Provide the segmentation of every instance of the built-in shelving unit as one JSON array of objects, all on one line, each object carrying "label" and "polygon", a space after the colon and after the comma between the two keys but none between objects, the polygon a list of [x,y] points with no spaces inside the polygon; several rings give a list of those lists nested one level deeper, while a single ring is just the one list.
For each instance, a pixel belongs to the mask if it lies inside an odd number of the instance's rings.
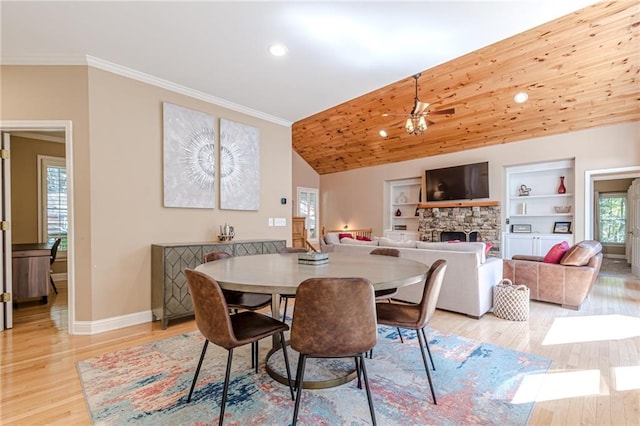
[{"label": "built-in shelving unit", "polygon": [[[556,222],[568,223],[569,229],[573,231],[574,223],[573,219],[575,207],[574,198],[575,179],[574,172],[574,159],[506,167],[505,212],[506,230],[504,234],[503,257],[508,258],[515,254],[534,255],[544,255],[555,243],[565,240],[570,244],[574,243],[573,233],[554,233]],[[558,191],[562,180],[565,190],[564,194]],[[569,209],[565,212],[559,212],[555,209]]]},{"label": "built-in shelving unit", "polygon": [[389,203],[387,205],[385,213],[385,224],[387,228],[384,233],[385,237],[401,240],[420,240],[420,235],[417,230],[419,217],[416,214],[420,201],[421,188],[422,182],[420,177],[389,181],[386,182],[386,188]]}]

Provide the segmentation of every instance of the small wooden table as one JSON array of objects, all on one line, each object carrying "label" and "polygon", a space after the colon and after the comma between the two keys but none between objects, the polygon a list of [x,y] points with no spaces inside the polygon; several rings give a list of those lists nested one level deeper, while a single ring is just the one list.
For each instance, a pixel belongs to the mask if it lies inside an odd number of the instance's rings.
[{"label": "small wooden table", "polygon": [[40,297],[43,304],[47,304],[49,291],[51,245],[47,243],[31,243],[27,244],[12,244],[12,298],[15,303],[20,299],[36,298]]}]

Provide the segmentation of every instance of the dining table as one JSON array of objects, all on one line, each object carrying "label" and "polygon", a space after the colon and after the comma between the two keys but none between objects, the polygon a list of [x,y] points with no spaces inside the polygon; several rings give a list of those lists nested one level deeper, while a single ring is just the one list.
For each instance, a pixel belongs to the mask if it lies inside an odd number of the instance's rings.
[{"label": "dining table", "polygon": [[[280,318],[280,294],[294,295],[298,285],[308,278],[331,277],[362,277],[368,279],[376,290],[386,290],[425,282],[429,266],[417,261],[397,257],[350,253],[328,253],[328,262],[320,264],[312,264],[298,263],[298,253],[278,253],[248,256],[240,256],[217,260],[199,265],[194,269],[215,279],[222,289],[248,292],[272,294],[271,311],[273,318]],[[334,386],[352,378],[354,374],[351,368],[349,374],[330,380],[313,383],[305,381],[304,387],[320,388]],[[272,348],[267,358],[281,348],[281,341],[274,335]],[[267,372],[278,381],[283,381],[283,376],[268,367]]]}]

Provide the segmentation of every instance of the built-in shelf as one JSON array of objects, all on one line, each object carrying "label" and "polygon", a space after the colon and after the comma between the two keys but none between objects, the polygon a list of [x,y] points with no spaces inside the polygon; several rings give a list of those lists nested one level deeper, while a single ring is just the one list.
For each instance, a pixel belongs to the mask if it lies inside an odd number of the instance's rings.
[{"label": "built-in shelf", "polygon": [[573,197],[574,193],[566,193],[562,194],[554,194],[540,195],[518,196],[513,196],[509,198],[512,200],[518,200],[535,199],[554,198]]}]

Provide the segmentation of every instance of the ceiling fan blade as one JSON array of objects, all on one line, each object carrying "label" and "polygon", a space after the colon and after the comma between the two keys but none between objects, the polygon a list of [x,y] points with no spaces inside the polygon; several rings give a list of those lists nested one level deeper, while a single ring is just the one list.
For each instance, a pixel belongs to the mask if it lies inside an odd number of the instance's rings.
[{"label": "ceiling fan blade", "polygon": [[446,115],[455,114],[455,108],[449,108],[447,109],[435,111],[430,111],[430,115]]},{"label": "ceiling fan blade", "polygon": [[420,115],[425,113],[430,104],[426,102],[422,102],[418,100],[416,100],[414,109],[412,112],[413,115]]}]

